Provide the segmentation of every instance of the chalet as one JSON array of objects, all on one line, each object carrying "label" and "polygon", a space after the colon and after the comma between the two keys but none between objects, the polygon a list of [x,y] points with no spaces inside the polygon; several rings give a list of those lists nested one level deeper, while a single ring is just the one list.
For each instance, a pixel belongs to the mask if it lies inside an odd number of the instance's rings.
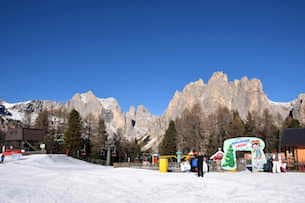
[{"label": "chalet", "polygon": [[24,149],[28,151],[36,151],[40,150],[40,144],[44,142],[46,132],[42,129],[28,128],[11,128],[10,130],[9,128],[5,136],[5,145],[8,146],[12,146],[19,149]]},{"label": "chalet", "polygon": [[281,141],[281,149],[285,151],[287,159],[288,159],[288,165],[294,165],[297,169],[301,170],[305,170],[305,128],[296,129],[292,128],[290,129],[285,129],[282,134]]}]

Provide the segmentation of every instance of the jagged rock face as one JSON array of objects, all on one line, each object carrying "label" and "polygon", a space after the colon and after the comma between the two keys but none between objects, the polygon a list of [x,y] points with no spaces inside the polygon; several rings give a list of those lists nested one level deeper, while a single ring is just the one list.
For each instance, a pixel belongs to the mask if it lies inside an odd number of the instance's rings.
[{"label": "jagged rock face", "polygon": [[299,123],[305,124],[305,94],[300,94],[297,99],[293,102],[292,108],[293,116],[299,120],[301,122]]},{"label": "jagged rock face", "polygon": [[37,100],[34,100],[30,101],[16,103],[13,103],[13,104],[2,101],[1,103],[9,113],[10,115],[7,116],[8,119],[23,121],[28,114],[31,118],[31,120],[32,124],[35,120],[39,112],[40,112],[44,109],[50,110],[54,110],[59,109],[64,107],[64,105],[60,103],[51,101]]},{"label": "jagged rock face", "polygon": [[226,107],[230,110],[238,110],[239,113],[242,119],[246,119],[248,112],[254,111],[262,114],[265,109],[269,109],[276,119],[279,115],[283,118],[287,116],[291,108],[291,104],[283,104],[270,102],[265,94],[264,94],[261,82],[257,79],[249,80],[246,76],[240,80],[235,80],[229,83],[227,75],[221,72],[216,72],[206,84],[201,80],[189,84],[184,88],[182,92],[176,92],[167,109],[165,116],[168,120],[177,118],[177,116],[181,115],[184,110],[192,108],[195,104],[199,104],[202,108],[203,112],[208,115],[216,111],[218,107],[222,106]]},{"label": "jagged rock face", "polygon": [[88,92],[83,94],[80,94],[78,93],[73,96],[71,100],[68,101],[67,106],[68,111],[70,111],[73,109],[77,110],[80,113],[81,117],[85,118],[91,114],[96,117],[98,117],[101,113],[103,109],[101,102],[99,101],[91,91]]},{"label": "jagged rock face", "polygon": [[263,87],[259,79],[255,79],[249,80],[246,76],[240,80],[229,81],[227,75],[221,72],[215,72],[206,85],[203,80],[190,83],[184,87],[182,92],[176,91],[164,114],[160,116],[152,115],[144,106],[132,107],[127,113],[122,112],[118,102],[113,98],[104,98],[106,99],[97,98],[91,91],[82,94],[76,93],[65,105],[56,102],[48,101],[31,101],[14,104],[0,102],[12,114],[11,118],[18,120],[22,120],[26,113],[35,115],[44,109],[65,109],[69,111],[75,108],[79,113],[84,120],[91,114],[96,120],[100,117],[104,118],[107,122],[107,131],[111,134],[121,132],[127,139],[131,140],[135,139],[140,140],[147,144],[142,149],[156,151],[159,143],[168,126],[170,120],[174,120],[181,115],[187,109],[191,109],[196,104],[200,105],[205,115],[213,114],[219,106],[224,106],[231,110],[238,110],[241,118],[245,120],[248,112],[254,111],[262,114],[264,109],[268,109],[280,125],[280,120],[285,118],[291,110],[294,117],[298,119],[303,124],[305,124],[305,94],[301,94],[296,100],[288,103],[278,103],[270,101],[263,91]]},{"label": "jagged rock face", "polygon": [[146,144],[143,149],[146,150],[150,149],[154,151],[156,151],[158,145],[156,144],[158,141],[161,135],[165,132],[166,128],[165,122],[164,122],[162,117],[159,117],[151,114],[144,106],[140,105],[141,106],[138,106],[137,110],[133,107],[130,108],[129,112],[126,113],[126,118],[125,116],[126,121],[125,126],[125,136],[130,140],[135,139],[143,141]]},{"label": "jagged rock face", "polygon": [[[112,133],[116,133],[118,129],[123,129],[124,127],[124,115],[120,108],[120,107],[116,99],[112,98],[101,99],[96,97],[91,90],[86,93],[80,94],[78,93],[73,96],[71,100],[67,102],[66,107],[70,112],[73,109],[77,110],[80,114],[82,118],[86,119],[90,114],[94,117],[93,118],[97,120],[97,119],[101,118],[105,119],[106,123],[110,123],[107,125],[108,129]],[[105,111],[106,112],[108,112],[106,117]]]}]

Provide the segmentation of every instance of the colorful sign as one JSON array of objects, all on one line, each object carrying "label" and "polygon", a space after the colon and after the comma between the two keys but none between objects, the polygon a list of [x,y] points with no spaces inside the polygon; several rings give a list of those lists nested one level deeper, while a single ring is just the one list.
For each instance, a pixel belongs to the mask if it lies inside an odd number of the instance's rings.
[{"label": "colorful sign", "polygon": [[264,155],[263,149],[265,148],[265,144],[263,140],[259,138],[253,137],[237,137],[239,138],[234,138],[226,140],[225,139],[224,146],[224,156],[221,162],[221,165],[223,169],[228,170],[237,170],[236,151],[249,151],[251,152],[252,162],[252,167],[253,171],[258,171],[263,170],[263,167],[266,162],[265,153]]}]

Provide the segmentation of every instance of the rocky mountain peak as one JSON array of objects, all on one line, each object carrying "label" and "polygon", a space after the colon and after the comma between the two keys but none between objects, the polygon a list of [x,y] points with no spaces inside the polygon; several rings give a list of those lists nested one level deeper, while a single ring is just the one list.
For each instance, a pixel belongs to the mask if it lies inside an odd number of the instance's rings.
[{"label": "rocky mountain peak", "polygon": [[159,116],[152,115],[147,108],[140,104],[137,108],[131,106],[128,112],[123,113],[118,102],[115,98],[97,98],[91,90],[84,93],[77,93],[64,105],[56,102],[39,100],[16,103],[12,104],[2,101],[2,112],[9,112],[12,116],[4,115],[9,118],[17,120],[23,120],[24,116],[28,113],[35,115],[44,109],[56,109],[61,108],[70,111],[75,108],[85,120],[90,114],[97,118],[109,118],[107,130],[113,133],[121,132],[128,139],[146,140],[148,144],[145,145],[145,149],[156,148],[168,126],[169,120],[174,120],[182,115],[185,110],[191,110],[196,104],[201,107],[204,117],[216,112],[219,106],[226,107],[230,110],[236,110],[240,113],[241,118],[245,120],[248,113],[254,111],[260,114],[267,108],[275,118],[280,117],[285,118],[292,111],[294,117],[299,120],[302,124],[305,124],[305,94],[300,94],[295,101],[284,103],[270,101],[264,92],[262,82],[256,78],[252,79],[244,77],[239,80],[228,81],[228,76],[222,72],[215,72],[206,85],[202,79],[190,83],[185,86],[182,91],[176,91],[163,115]]},{"label": "rocky mountain peak", "polygon": [[204,87],[207,85],[205,85],[203,80],[201,79],[198,80],[194,82],[192,82],[188,84],[184,87],[183,92],[185,93],[189,91],[194,91],[195,89],[199,89]]},{"label": "rocky mountain peak", "polygon": [[120,106],[118,102],[115,98],[111,97],[107,97],[109,98],[100,98],[98,99],[102,105],[104,107],[102,108],[109,109],[116,109],[120,110]]},{"label": "rocky mountain peak", "polygon": [[228,76],[223,72],[215,72],[209,80],[208,83],[209,85],[213,83],[228,83]]},{"label": "rocky mountain peak", "polygon": [[136,112],[136,110],[134,106],[130,106],[129,111],[127,113],[130,115],[135,116]]}]

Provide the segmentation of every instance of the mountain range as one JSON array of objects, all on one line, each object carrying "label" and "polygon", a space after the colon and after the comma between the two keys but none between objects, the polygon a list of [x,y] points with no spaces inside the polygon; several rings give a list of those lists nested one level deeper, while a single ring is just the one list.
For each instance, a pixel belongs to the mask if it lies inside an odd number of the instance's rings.
[{"label": "mountain range", "polygon": [[294,101],[283,103],[270,101],[263,90],[263,86],[260,80],[244,77],[239,80],[229,81],[227,75],[222,72],[215,72],[208,81],[207,83],[200,79],[185,86],[182,91],[176,91],[167,108],[162,115],[158,116],[152,114],[142,105],[135,107],[131,106],[128,112],[123,112],[118,102],[115,98],[97,98],[91,90],[85,93],[77,93],[66,103],[61,103],[53,101],[37,100],[15,103],[10,103],[0,100],[0,115],[3,121],[1,127],[5,130],[4,120],[18,120],[22,122],[30,115],[30,122],[33,123],[39,112],[44,109],[51,110],[64,110],[68,112],[73,109],[77,110],[83,119],[85,119],[90,116],[96,119],[100,117],[105,119],[108,133],[113,134],[119,131],[128,139],[146,140],[144,149],[156,149],[167,127],[170,120],[174,120],[182,115],[185,110],[189,110],[197,104],[201,107],[203,114],[208,115],[213,113],[220,107],[226,107],[230,110],[237,110],[243,120],[246,120],[248,112],[256,112],[261,115],[265,109],[268,109],[278,125],[290,114],[295,118],[299,120],[301,124],[305,124],[305,94],[299,94]]}]

